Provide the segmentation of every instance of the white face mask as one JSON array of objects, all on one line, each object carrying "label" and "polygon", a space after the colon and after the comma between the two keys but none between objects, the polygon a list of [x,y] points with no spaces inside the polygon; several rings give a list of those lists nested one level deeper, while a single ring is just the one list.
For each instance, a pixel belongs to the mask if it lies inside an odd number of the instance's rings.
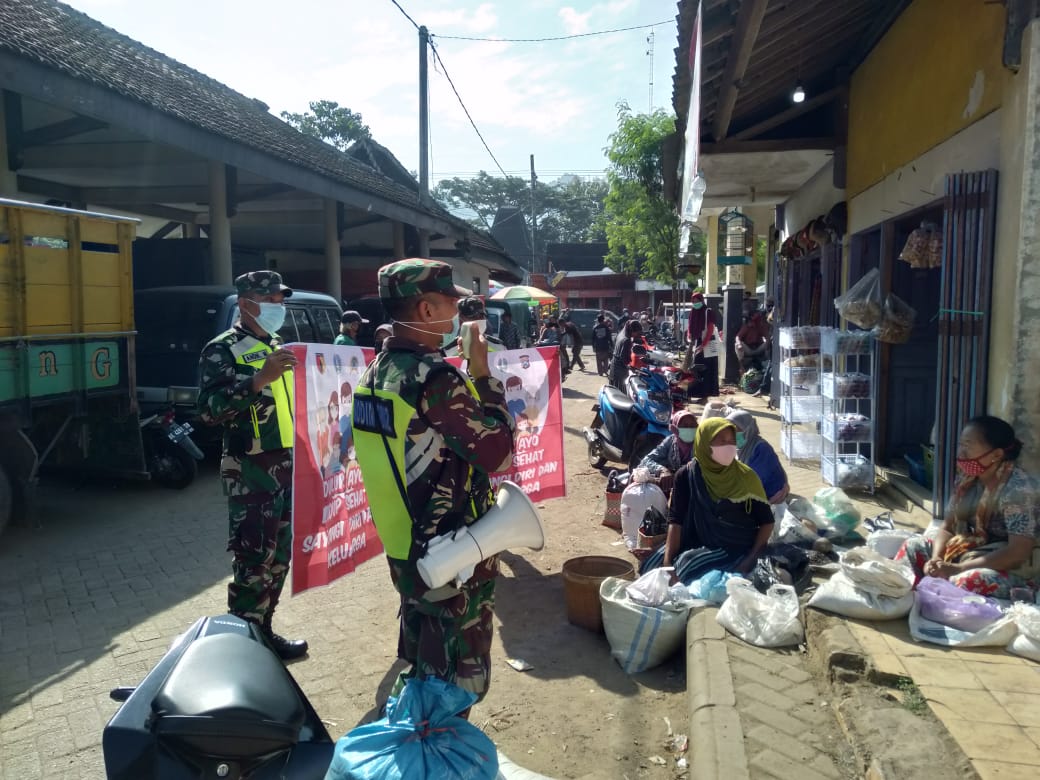
[{"label": "white face mask", "polygon": [[[442,337],[441,349],[449,347],[457,340],[459,331],[459,315],[457,314],[450,319],[436,320],[424,322],[412,321],[395,321],[412,329],[418,332],[425,333],[431,335],[438,335]],[[452,322],[452,328],[446,333],[435,331],[426,330],[421,328],[415,327],[416,324],[435,324],[444,322]]]},{"label": "white face mask", "polygon": [[275,335],[285,322],[287,312],[284,304],[280,303],[264,302],[254,301],[260,312],[253,317],[257,325],[268,334]]},{"label": "white face mask", "polygon": [[737,446],[734,444],[727,444],[723,445],[711,445],[712,459],[718,464],[724,466],[728,466],[736,459],[737,453]]}]

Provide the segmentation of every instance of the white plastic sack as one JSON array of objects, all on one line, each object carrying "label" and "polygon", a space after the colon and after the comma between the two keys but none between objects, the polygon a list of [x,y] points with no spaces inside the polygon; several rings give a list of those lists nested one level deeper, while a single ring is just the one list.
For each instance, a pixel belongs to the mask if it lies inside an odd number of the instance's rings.
[{"label": "white plastic sack", "polygon": [[912,637],[916,640],[947,646],[969,647],[974,646],[1006,646],[1018,636],[1018,629],[1014,614],[1008,614],[975,633],[966,632],[929,620],[921,615],[919,605],[916,601],[909,614],[909,629]]},{"label": "white plastic sack", "polygon": [[675,567],[661,567],[647,572],[626,587],[626,592],[630,599],[639,604],[650,606],[659,606],[670,600],[670,580]]},{"label": "white plastic sack", "polygon": [[648,482],[637,482],[626,487],[622,494],[620,511],[621,515],[622,534],[628,548],[633,550],[637,545],[639,528],[645,513],[651,507],[657,508],[661,513],[667,516],[668,503],[665,494],[656,484]]},{"label": "white plastic sack", "polygon": [[907,540],[916,535],[913,531],[899,529],[881,530],[872,532],[867,536],[866,543],[867,547],[888,559],[893,559]]},{"label": "white plastic sack", "polygon": [[1027,604],[1016,603],[1011,606],[1009,613],[1015,620],[1019,632],[1015,639],[1010,642],[1006,648],[1008,652],[1040,662],[1040,607]]},{"label": "white plastic sack", "polygon": [[718,623],[742,640],[760,647],[775,647],[798,644],[804,640],[804,630],[800,620],[799,603],[794,588],[787,585],[772,585],[765,594],[760,594],[749,580],[735,577],[727,582],[728,597],[719,610],[716,617]]},{"label": "white plastic sack", "polygon": [[847,551],[841,558],[841,568],[857,588],[877,594],[895,598],[904,596],[911,591],[914,585],[914,573],[905,561],[893,561],[868,548],[860,547]]},{"label": "white plastic sack", "polygon": [[517,765],[509,759],[500,751],[498,753],[498,760],[499,768],[496,780],[553,780],[547,776],[533,772]]},{"label": "white plastic sack", "polygon": [[611,648],[611,655],[627,674],[635,674],[652,668],[663,662],[684,643],[689,605],[670,602],[658,607],[645,606],[633,602],[626,592],[629,581],[609,576],[600,585],[600,599],[605,633]]},{"label": "white plastic sack", "polygon": [[891,597],[859,589],[844,571],[838,571],[828,580],[820,585],[808,602],[808,606],[851,618],[871,620],[881,620],[901,618],[908,614],[914,603],[914,595],[911,590],[901,597]]},{"label": "white plastic sack", "polygon": [[805,526],[799,518],[788,509],[783,515],[778,532],[776,532],[777,540],[782,543],[796,544],[811,543],[819,538],[819,534],[815,533]]},{"label": "white plastic sack", "polygon": [[1040,662],[1040,641],[1034,640],[1020,633],[1007,647],[1007,651],[1013,654],[1027,658],[1034,661]]}]

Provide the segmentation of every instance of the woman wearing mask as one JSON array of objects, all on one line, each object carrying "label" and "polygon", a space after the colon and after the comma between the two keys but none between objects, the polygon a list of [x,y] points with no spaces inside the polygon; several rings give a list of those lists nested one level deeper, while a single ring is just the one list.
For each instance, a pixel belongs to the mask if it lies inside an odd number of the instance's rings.
[{"label": "woman wearing mask", "polygon": [[697,429],[694,445],[695,459],[681,468],[675,477],[669,508],[669,526],[665,543],[644,561],[641,573],[662,566],[674,566],[676,579],[687,585],[711,570],[734,571],[743,574],[749,574],[769,541],[774,521],[761,481],[750,468],[736,460],[737,450],[735,425],[724,418],[713,418],[703,422]]},{"label": "woman wearing mask", "polygon": [[638,467],[648,470],[666,496],[672,490],[674,475],[693,457],[693,445],[697,429],[697,418],[691,411],[679,410],[672,415],[669,426],[670,435],[664,438],[659,445],[644,457]]},{"label": "woman wearing mask", "polygon": [[773,447],[760,436],[754,416],[745,410],[733,408],[725,416],[736,427],[736,442],[738,449],[738,459],[753,470],[760,479],[770,504],[777,505],[784,501],[790,491],[787,475]]},{"label": "woman wearing mask", "polygon": [[[688,324],[688,337],[694,357],[693,364],[703,366],[703,372],[698,380],[690,385],[690,397],[705,399],[719,394],[719,360],[717,354],[712,354],[717,348],[715,344],[719,338],[718,326],[715,315],[706,305],[703,292],[693,292],[691,299],[691,308]],[[705,356],[706,349],[710,356]]]},{"label": "woman wearing mask", "polygon": [[1016,464],[1022,446],[1010,425],[1002,419],[990,416],[980,416],[969,421],[961,431],[956,464],[959,475],[946,508],[944,523],[932,541],[918,535],[907,540],[895,559],[907,559],[918,578],[924,576],[939,577],[969,591],[998,598],[1009,598],[1011,587],[1040,587],[1040,574],[1037,570],[1034,551],[1040,540],[1040,507],[1035,479]]}]

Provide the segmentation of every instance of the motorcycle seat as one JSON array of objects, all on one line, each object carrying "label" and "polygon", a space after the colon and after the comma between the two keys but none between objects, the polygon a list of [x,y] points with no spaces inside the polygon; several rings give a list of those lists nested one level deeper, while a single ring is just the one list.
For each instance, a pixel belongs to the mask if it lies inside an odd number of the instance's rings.
[{"label": "motorcycle seat", "polygon": [[628,395],[613,387],[607,387],[604,392],[606,400],[617,413],[631,412],[633,406],[633,402]]},{"label": "motorcycle seat", "polygon": [[252,638],[238,634],[223,633],[200,637],[188,647],[152,701],[155,734],[161,738],[168,738],[202,754],[244,759],[258,758],[297,744],[305,716],[303,701],[282,663],[272,651]]}]

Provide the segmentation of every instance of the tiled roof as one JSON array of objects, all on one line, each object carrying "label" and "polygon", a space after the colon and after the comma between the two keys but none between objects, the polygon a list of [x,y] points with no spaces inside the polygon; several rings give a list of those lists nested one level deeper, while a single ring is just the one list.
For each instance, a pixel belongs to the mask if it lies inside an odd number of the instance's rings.
[{"label": "tiled roof", "polygon": [[140,43],[55,0],[0,0],[0,49],[132,99],[159,112],[372,195],[441,218],[439,209],[420,208],[418,191],[403,186],[315,138],[304,135],[270,113],[262,102],[246,97],[214,79]]}]

